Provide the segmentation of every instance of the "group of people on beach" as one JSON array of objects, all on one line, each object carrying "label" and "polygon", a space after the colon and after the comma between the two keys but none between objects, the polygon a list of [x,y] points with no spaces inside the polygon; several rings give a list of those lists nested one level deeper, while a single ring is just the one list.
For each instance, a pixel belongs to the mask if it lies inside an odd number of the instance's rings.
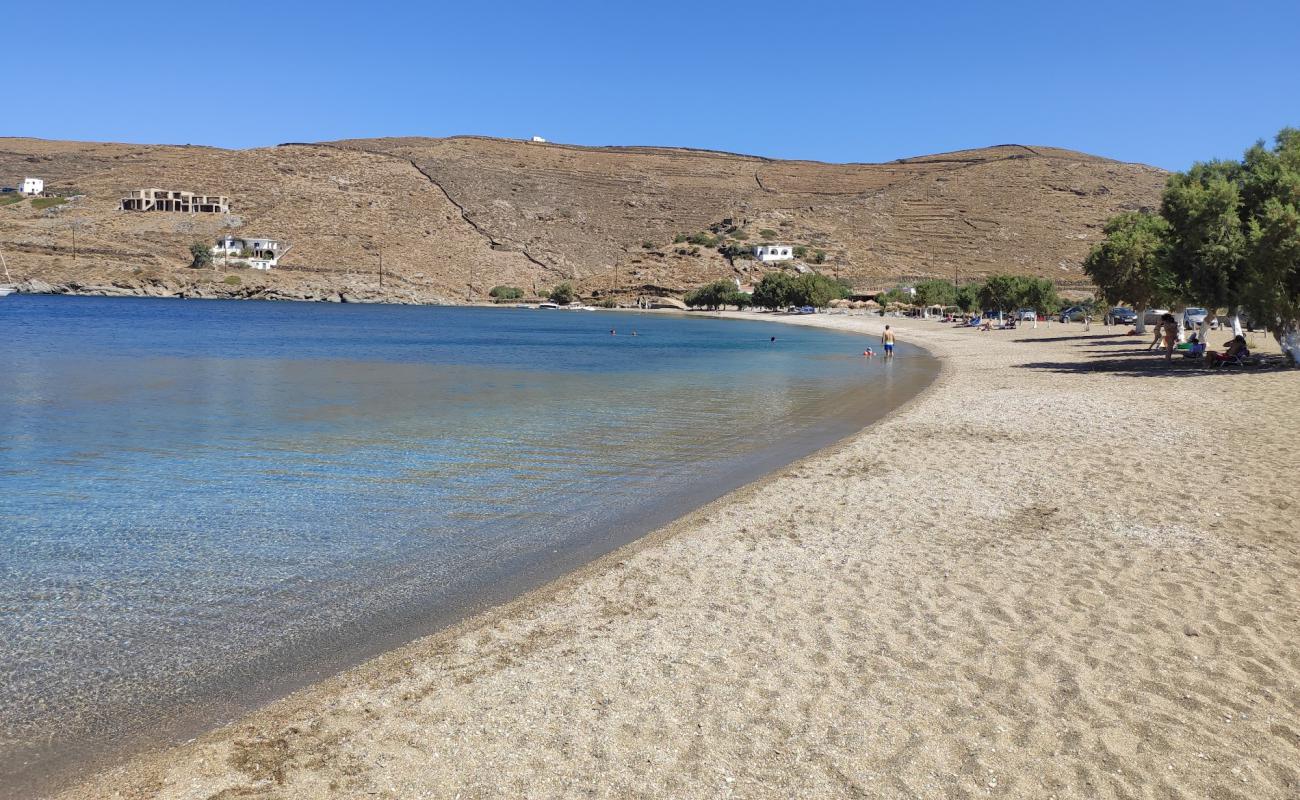
[{"label": "group of people on beach", "polygon": [[[1226,363],[1239,363],[1250,354],[1244,335],[1236,334],[1222,353],[1207,349],[1207,343],[1200,341],[1198,334],[1193,332],[1183,353],[1185,357],[1195,359],[1202,358],[1210,367],[1219,367]],[[1173,354],[1179,347],[1180,326],[1172,313],[1164,313],[1155,331],[1153,339],[1147,350],[1162,346],[1167,362],[1172,361]]]}]

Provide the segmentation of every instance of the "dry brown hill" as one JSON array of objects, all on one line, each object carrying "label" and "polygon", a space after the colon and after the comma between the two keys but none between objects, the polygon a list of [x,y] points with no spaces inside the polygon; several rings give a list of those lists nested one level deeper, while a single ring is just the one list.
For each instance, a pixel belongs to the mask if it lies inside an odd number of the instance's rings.
[{"label": "dry brown hill", "polygon": [[[155,146],[0,139],[0,181],[9,186],[25,175],[43,177],[50,191],[84,196],[57,207],[38,209],[29,201],[0,206],[0,242],[15,277],[76,284],[94,291],[338,298],[338,293],[394,299],[458,301],[501,283],[541,289],[569,279],[588,292],[622,295],[686,288],[721,276],[755,279],[762,272],[753,261],[727,259],[713,248],[672,243],[679,234],[731,231],[729,242],[753,244],[768,238],[826,252],[819,269],[870,288],[928,276],[971,278],[1000,270],[1049,276],[1067,284],[1082,284],[1080,263],[1108,215],[1157,203],[1165,175],[1161,170],[1058,149],[1009,145],[874,164],[838,164],[775,160],[709,151],[639,147],[592,148],[474,137],[352,140],[236,151],[194,146]],[[284,238],[294,245],[281,270],[271,275],[222,270],[201,273],[187,268],[189,244],[229,231]],[[120,212],[115,209],[124,191],[149,186],[231,196],[231,215]],[[381,257],[385,284],[378,286]]]}]

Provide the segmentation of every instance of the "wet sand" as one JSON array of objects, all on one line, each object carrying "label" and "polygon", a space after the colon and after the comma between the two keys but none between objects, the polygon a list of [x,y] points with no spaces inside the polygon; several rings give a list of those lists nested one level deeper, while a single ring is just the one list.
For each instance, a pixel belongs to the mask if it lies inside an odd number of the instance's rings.
[{"label": "wet sand", "polygon": [[[1300,421],[1296,372],[1213,372],[1161,365],[1141,351],[1148,340],[1075,325],[983,334],[924,321],[891,320],[901,337],[940,355],[944,367],[935,386],[879,423],[505,606],[384,655],[182,746],[140,756],[60,795],[65,798],[604,797],[1295,797],[1300,790],[1300,493],[1294,470]],[[877,333],[880,319],[818,315],[793,321]]]}]

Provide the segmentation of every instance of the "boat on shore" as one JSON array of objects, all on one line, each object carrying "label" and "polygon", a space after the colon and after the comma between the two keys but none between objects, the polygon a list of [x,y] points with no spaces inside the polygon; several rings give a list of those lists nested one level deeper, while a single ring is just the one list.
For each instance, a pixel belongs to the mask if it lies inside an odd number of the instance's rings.
[{"label": "boat on shore", "polygon": [[11,285],[0,285],[0,297],[7,296],[15,291],[15,287]]},{"label": "boat on shore", "polygon": [[543,302],[536,307],[540,310],[545,309],[557,309],[561,307],[557,304],[552,302]]}]

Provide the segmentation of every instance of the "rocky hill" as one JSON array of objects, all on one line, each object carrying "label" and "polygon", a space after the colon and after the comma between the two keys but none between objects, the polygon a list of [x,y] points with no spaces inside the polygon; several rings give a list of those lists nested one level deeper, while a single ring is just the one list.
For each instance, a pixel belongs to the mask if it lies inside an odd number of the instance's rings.
[{"label": "rocky hill", "polygon": [[[48,191],[72,198],[59,206],[27,200],[0,205],[0,244],[15,280],[36,280],[89,292],[453,302],[482,298],[494,284],[511,284],[532,292],[568,279],[587,293],[616,297],[677,292],[720,276],[754,280],[763,271],[754,261],[726,257],[715,245],[673,241],[703,233],[723,244],[746,245],[768,240],[804,246],[814,268],[871,289],[929,276],[970,278],[1005,271],[1053,277],[1065,285],[1084,285],[1080,263],[1108,215],[1157,203],[1165,172],[1054,148],[1009,145],[875,164],[825,164],[671,148],[583,147],[473,137],[352,140],[233,151],[214,148],[0,139],[0,184],[12,185],[25,176],[44,177]],[[285,239],[294,245],[279,269],[267,274],[226,268],[190,270],[188,246],[228,232]],[[230,215],[118,212],[118,200],[127,191],[148,186],[230,196]]]}]

